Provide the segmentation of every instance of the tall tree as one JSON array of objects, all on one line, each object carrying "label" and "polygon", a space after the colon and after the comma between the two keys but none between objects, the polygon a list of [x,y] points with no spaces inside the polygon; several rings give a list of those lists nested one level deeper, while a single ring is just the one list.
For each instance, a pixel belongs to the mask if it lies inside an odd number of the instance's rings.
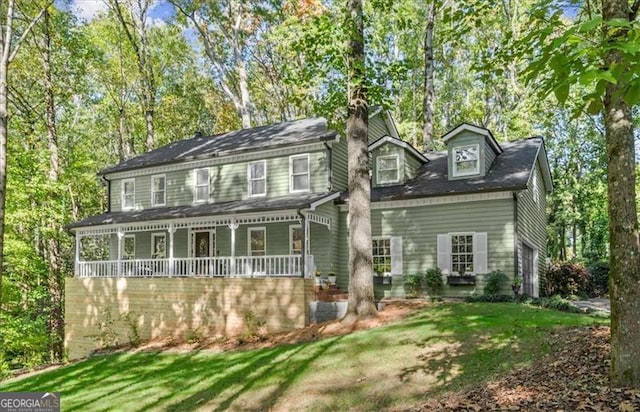
[{"label": "tall tree", "polygon": [[578,113],[585,109],[592,114],[601,114],[604,120],[607,163],[607,180],[610,252],[611,346],[611,379],[614,384],[640,387],[640,290],[640,238],[636,205],[636,173],[633,120],[631,107],[640,103],[640,64],[637,59],[640,24],[637,20],[640,1],[634,1],[631,7],[628,0],[603,0],[596,5],[600,7],[600,16],[593,12],[592,2],[586,2],[584,10],[573,20],[567,19],[557,5],[546,5],[532,13],[533,19],[528,34],[520,40],[520,53],[535,57],[528,69],[529,81],[537,81],[543,92],[553,93],[561,103],[568,103],[571,89],[579,91],[582,95],[578,101],[571,101]]},{"label": "tall tree", "polygon": [[436,0],[432,0],[428,3],[426,12],[427,16],[427,21],[425,29],[424,52],[425,63],[424,80],[423,118],[423,149],[425,152],[434,150],[434,141],[433,130],[434,116],[433,109],[435,96],[434,77],[434,47],[433,40],[436,12]]},{"label": "tall tree", "polygon": [[145,149],[150,152],[154,147],[154,120],[157,92],[157,82],[154,68],[148,29],[149,25],[148,16],[151,0],[108,0],[108,4],[114,12],[123,30],[130,45],[134,49],[141,85],[140,97],[142,111],[145,119],[146,131]]},{"label": "tall tree", "polygon": [[8,115],[8,84],[7,82],[8,72],[11,62],[13,61],[26,37],[43,14],[48,6],[52,4],[53,0],[47,2],[34,17],[29,19],[27,25],[23,28],[22,32],[14,34],[15,14],[15,0],[10,0],[4,6],[0,6],[0,45],[0,309],[2,304],[2,289],[3,255],[5,220],[6,190],[7,161]]},{"label": "tall tree", "polygon": [[349,322],[357,319],[375,316],[377,312],[374,302],[372,242],[368,145],[368,111],[365,60],[363,10],[361,0],[348,0],[347,23],[348,36],[347,45],[348,117],[347,121],[349,200],[349,265],[350,277],[348,307],[345,321]]}]

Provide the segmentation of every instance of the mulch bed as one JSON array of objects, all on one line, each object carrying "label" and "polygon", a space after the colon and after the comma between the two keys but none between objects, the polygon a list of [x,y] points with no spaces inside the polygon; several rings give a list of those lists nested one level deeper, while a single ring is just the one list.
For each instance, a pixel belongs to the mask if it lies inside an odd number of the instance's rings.
[{"label": "mulch bed", "polygon": [[550,353],[530,366],[516,371],[504,377],[458,392],[432,399],[412,410],[415,411],[609,411],[613,410],[625,412],[640,411],[640,390],[628,388],[611,388],[608,376],[610,361],[610,328],[599,326],[563,330],[551,336],[551,348]]}]

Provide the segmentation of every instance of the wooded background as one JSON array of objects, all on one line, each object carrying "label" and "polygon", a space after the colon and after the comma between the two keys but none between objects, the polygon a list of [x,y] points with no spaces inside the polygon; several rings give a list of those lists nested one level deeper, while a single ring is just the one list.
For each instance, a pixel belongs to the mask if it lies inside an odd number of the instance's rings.
[{"label": "wooded background", "polygon": [[[0,372],[62,359],[63,278],[73,275],[73,237],[64,229],[67,224],[106,209],[106,189],[96,176],[97,171],[140,153],[201,132],[207,135],[309,116],[323,116],[344,136],[347,107],[345,11],[342,4],[317,0],[248,1],[232,0],[205,2],[178,0],[159,2],[173,10],[173,17],[159,21],[148,16],[157,3],[150,0],[107,0],[108,9],[88,21],[80,21],[65,2],[16,0],[13,12],[6,1],[0,4],[3,52],[7,54],[6,207],[0,321]],[[603,120],[592,94],[608,78],[605,69],[572,86],[549,86],[555,70],[576,61],[547,61],[548,73],[535,65],[535,56],[544,55],[545,39],[569,28],[577,28],[570,47],[584,51],[584,63],[599,70],[596,57],[589,61],[588,51],[596,47],[600,28],[598,2],[566,2],[553,9],[528,0],[484,1],[377,0],[365,2],[364,19],[369,103],[390,109],[402,137],[417,148],[442,149],[439,137],[463,121],[489,128],[500,142],[538,135],[545,137],[555,188],[549,200],[549,259],[574,260],[589,264],[608,259],[608,233],[606,167]]]}]

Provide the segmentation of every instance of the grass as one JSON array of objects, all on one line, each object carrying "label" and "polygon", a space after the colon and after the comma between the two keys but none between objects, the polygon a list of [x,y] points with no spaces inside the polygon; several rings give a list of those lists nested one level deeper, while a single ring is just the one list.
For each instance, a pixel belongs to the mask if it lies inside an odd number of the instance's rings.
[{"label": "grass", "polygon": [[0,383],[0,391],[60,391],[64,411],[124,410],[128,411],[149,410],[189,411],[196,410],[367,410],[410,407],[429,396],[483,381],[494,375],[529,363],[550,349],[549,332],[556,327],[583,326],[607,321],[582,315],[559,312],[509,303],[446,303],[421,311],[400,322],[379,328],[314,342],[263,349],[223,353],[201,352],[181,353],[166,352],[105,355],[27,377]]}]

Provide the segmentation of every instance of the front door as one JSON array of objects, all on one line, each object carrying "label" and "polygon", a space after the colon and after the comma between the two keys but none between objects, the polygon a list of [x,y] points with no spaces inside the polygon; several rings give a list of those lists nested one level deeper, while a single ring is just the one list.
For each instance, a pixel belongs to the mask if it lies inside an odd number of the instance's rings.
[{"label": "front door", "polygon": [[192,257],[195,257],[194,262],[194,275],[207,275],[212,274],[213,264],[213,259],[207,259],[215,256],[215,230],[193,230],[191,236],[191,245]]},{"label": "front door", "polygon": [[534,296],[534,250],[523,242],[522,247],[522,255],[523,263],[522,261],[523,289],[523,294],[530,296]]}]

